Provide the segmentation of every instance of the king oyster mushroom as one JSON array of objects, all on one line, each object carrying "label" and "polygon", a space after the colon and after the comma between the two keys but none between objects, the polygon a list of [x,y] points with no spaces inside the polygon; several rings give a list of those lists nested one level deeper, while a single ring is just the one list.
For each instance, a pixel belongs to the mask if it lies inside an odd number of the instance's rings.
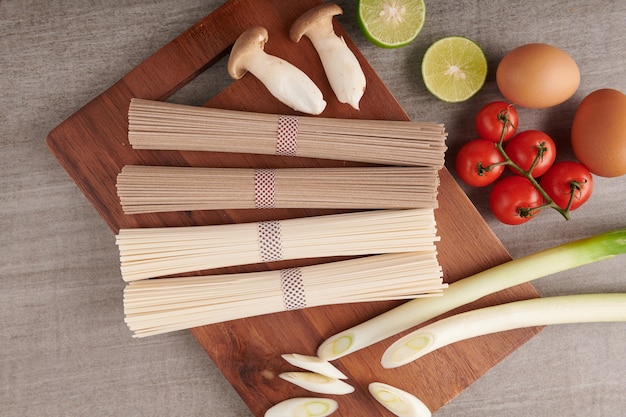
[{"label": "king oyster mushroom", "polygon": [[309,10],[299,17],[292,25],[290,31],[290,37],[293,42],[299,42],[302,36],[308,37],[319,55],[332,89],[340,102],[349,104],[358,110],[360,100],[364,93],[366,85],[365,75],[356,57],[348,47],[344,39],[335,34],[332,20],[335,15],[343,14],[342,10],[338,5],[331,3],[324,3]]},{"label": "king oyster mushroom", "polygon": [[326,108],[326,102],[323,98],[323,94],[311,79],[302,71],[290,63],[280,58],[266,53],[263,48],[268,40],[268,31],[259,25],[250,28],[239,36],[232,48],[227,66],[228,74],[235,79],[241,79],[248,71],[261,81],[273,96],[294,110],[315,115],[319,114]]}]

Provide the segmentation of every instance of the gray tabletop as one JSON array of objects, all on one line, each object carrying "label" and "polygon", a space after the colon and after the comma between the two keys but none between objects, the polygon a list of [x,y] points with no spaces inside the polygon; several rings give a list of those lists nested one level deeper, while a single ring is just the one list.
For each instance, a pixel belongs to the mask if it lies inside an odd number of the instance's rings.
[{"label": "gray tabletop", "polygon": [[[194,0],[27,1],[7,0],[0,2],[0,168],[0,241],[2,252],[0,267],[0,416],[250,416],[250,412],[190,334],[186,331],[143,339],[133,339],[123,321],[122,300],[123,283],[113,235],[43,143],[48,132],[170,40],[217,7],[222,1]],[[445,122],[449,132],[448,166],[453,170],[453,159],[461,144],[474,136],[472,117],[481,105],[500,98],[494,80],[495,66],[508,49],[529,42],[549,42],[571,53],[583,73],[581,87],[570,101],[549,110],[521,110],[524,128],[542,129],[553,136],[562,150],[560,157],[572,156],[567,143],[575,105],[588,93],[603,86],[626,91],[626,2],[618,0],[536,1],[427,1],[427,22],[416,42],[402,49],[384,50],[369,44],[359,32],[355,18],[355,2],[338,1],[345,13],[339,20],[413,120]],[[626,327],[625,323],[557,325],[548,327],[437,412],[435,416],[626,416]],[[499,224],[488,211],[487,190],[463,188],[514,258],[554,245],[626,225],[626,176],[613,179],[597,178],[593,198],[566,222],[556,213],[545,213],[526,225],[512,227]],[[486,85],[478,95],[463,104],[443,104],[425,91],[419,72],[421,58],[428,44],[445,35],[464,35],[480,43],[489,58],[490,70]],[[542,295],[626,291],[626,257],[618,257],[534,282]],[[177,100],[198,105],[229,83],[222,61],[177,95]]]}]

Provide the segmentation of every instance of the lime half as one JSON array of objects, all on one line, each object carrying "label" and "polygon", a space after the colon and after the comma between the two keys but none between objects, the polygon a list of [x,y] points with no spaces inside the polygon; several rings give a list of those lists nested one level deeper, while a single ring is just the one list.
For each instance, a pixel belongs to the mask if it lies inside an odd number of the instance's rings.
[{"label": "lime half", "polygon": [[479,91],[484,84],[488,69],[486,57],[481,47],[473,41],[467,38],[458,36],[451,36],[440,39],[432,44],[425,53],[422,63],[422,75],[426,88],[436,97],[447,102],[461,102],[467,100]]},{"label": "lime half", "polygon": [[425,7],[424,0],[359,0],[357,20],[364,35],[368,40],[379,47],[390,48],[397,48],[408,44],[415,39],[422,28],[425,20]]}]

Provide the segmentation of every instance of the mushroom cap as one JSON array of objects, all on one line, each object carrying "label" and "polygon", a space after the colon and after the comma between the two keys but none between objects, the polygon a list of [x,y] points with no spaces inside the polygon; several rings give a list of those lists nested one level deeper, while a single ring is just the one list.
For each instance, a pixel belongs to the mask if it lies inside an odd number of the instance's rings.
[{"label": "mushroom cap", "polygon": [[312,29],[329,31],[333,32],[332,23],[332,19],[335,15],[339,15],[343,13],[341,7],[333,3],[324,3],[314,7],[303,14],[292,24],[289,35],[291,40],[295,42],[299,42],[302,36]]},{"label": "mushroom cap", "polygon": [[255,26],[248,29],[239,36],[233,45],[227,65],[227,70],[230,76],[235,79],[239,79],[243,77],[247,71],[247,63],[252,55],[257,54],[259,50],[263,51],[265,45],[268,40],[268,31],[263,27],[259,26]]}]

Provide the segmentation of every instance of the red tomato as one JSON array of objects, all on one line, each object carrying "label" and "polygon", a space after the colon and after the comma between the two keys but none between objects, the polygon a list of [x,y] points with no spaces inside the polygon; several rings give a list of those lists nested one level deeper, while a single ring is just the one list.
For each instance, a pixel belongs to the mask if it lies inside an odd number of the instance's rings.
[{"label": "red tomato", "polygon": [[570,210],[574,210],[579,207],[588,200],[591,195],[593,188],[593,180],[592,175],[588,169],[580,163],[569,161],[565,161],[554,164],[552,168],[541,178],[540,185],[552,200],[560,207],[566,209],[569,203],[571,194],[573,194]]},{"label": "red tomato", "polygon": [[455,163],[457,173],[461,180],[467,184],[476,187],[480,187],[488,185],[495,181],[502,173],[504,169],[504,165],[499,165],[493,166],[493,164],[498,164],[504,162],[504,158],[497,148],[495,143],[484,139],[477,139],[468,142],[462,146],[457,155]]},{"label": "red tomato", "polygon": [[[556,156],[556,146],[553,140],[546,134],[538,130],[529,130],[518,133],[505,145],[505,152],[513,162],[525,171],[529,171],[536,157],[538,160],[532,171],[531,175],[535,178],[542,176],[554,163]],[[509,166],[512,172],[516,174],[521,175],[517,170]]]},{"label": "red tomato", "polygon": [[496,101],[488,104],[479,110],[475,120],[475,126],[478,134],[481,138],[495,142],[499,142],[501,137],[504,125],[506,124],[506,129],[504,134],[503,141],[510,139],[516,132],[518,125],[518,112],[512,105],[502,101]]},{"label": "red tomato", "polygon": [[520,176],[509,176],[496,183],[491,191],[490,198],[490,208],[497,219],[503,223],[510,225],[518,225],[526,222],[530,220],[539,213],[539,210],[531,210],[543,205],[543,197],[528,179]]}]

